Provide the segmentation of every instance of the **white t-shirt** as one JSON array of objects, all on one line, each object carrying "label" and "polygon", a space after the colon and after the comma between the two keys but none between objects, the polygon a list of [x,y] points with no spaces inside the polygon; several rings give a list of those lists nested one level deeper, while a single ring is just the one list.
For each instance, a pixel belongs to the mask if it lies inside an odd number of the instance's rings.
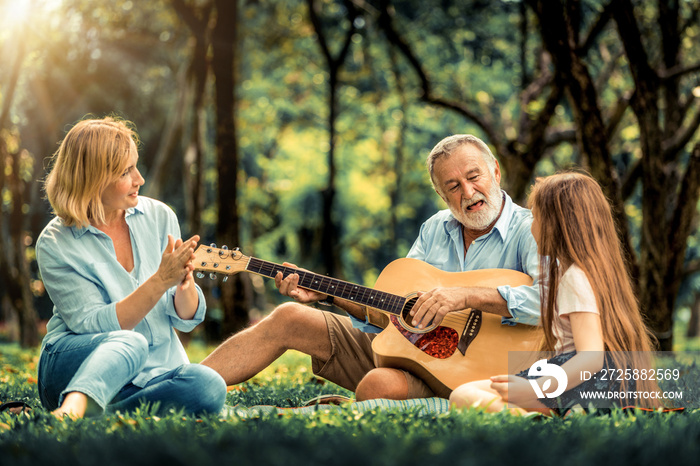
[{"label": "white t-shirt", "polygon": [[559,285],[556,301],[556,316],[553,323],[553,333],[556,339],[555,351],[557,354],[574,351],[575,348],[570,320],[568,314],[579,312],[587,312],[599,314],[595,296],[589,281],[582,269],[575,265],[571,265],[562,276]]}]

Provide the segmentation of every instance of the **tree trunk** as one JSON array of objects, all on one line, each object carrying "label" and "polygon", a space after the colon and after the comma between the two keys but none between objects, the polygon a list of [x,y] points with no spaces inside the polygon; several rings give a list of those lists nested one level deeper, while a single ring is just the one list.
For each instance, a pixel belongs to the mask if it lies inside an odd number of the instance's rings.
[{"label": "tree trunk", "polygon": [[403,83],[403,79],[399,70],[397,58],[393,49],[389,51],[392,68],[392,72],[396,81],[397,91],[399,98],[401,114],[401,118],[398,129],[398,136],[394,152],[395,154],[393,171],[395,175],[395,185],[389,189],[389,194],[391,202],[390,211],[390,220],[392,243],[392,255],[395,257],[400,257],[400,252],[399,247],[401,234],[400,229],[400,220],[398,217],[399,205],[401,201],[401,192],[403,183],[406,137],[408,133],[408,104]]},{"label": "tree trunk", "polygon": [[[234,53],[236,42],[237,20],[237,2],[228,0],[215,0],[217,20],[212,33],[212,43],[213,49],[212,70],[215,81],[216,123],[216,154],[219,179],[217,193],[218,216],[216,229],[218,241],[235,248],[240,243],[237,188],[238,151],[234,113],[235,99],[235,57]],[[222,328],[224,336],[243,328],[248,322],[248,316],[242,274],[238,274],[221,286],[221,302],[224,314]]]},{"label": "tree trunk", "polygon": [[[9,225],[5,228],[3,215],[0,211],[0,268],[6,291],[18,314],[20,330],[20,344],[24,347],[36,346],[39,341],[37,324],[38,320],[30,287],[31,280],[25,252],[26,246],[24,235],[26,217],[23,212],[25,188],[20,173],[20,161],[22,149],[10,155],[4,138],[0,133],[0,192],[7,186],[12,198],[12,210]],[[3,107],[0,113],[0,131],[4,129],[9,119],[10,110],[25,55],[26,47],[25,41],[21,41],[11,70],[9,85],[3,97]],[[8,179],[6,168],[10,168],[10,174]],[[6,235],[6,228],[9,233],[9,239]]]},{"label": "tree trunk", "polygon": [[[203,178],[204,156],[203,144],[204,120],[203,110],[207,78],[209,73],[207,55],[210,48],[210,30],[209,26],[213,4],[208,2],[199,8],[189,5],[182,0],[170,0],[178,15],[188,26],[192,34],[192,59],[187,68],[184,86],[186,96],[191,97],[191,111],[189,116],[190,132],[190,141],[185,144],[183,179],[186,188],[185,201],[188,222],[192,233],[198,233],[202,231],[201,217],[204,201]],[[183,109],[188,99],[183,98],[179,104]]]},{"label": "tree trunk", "polygon": [[[697,127],[682,128],[682,113],[677,112],[682,106],[679,100],[677,77],[663,80],[650,64],[634,14],[634,7],[630,0],[619,0],[611,3],[613,16],[623,44],[635,86],[635,92],[631,104],[638,121],[642,154],[641,164],[643,193],[639,288],[640,304],[657,339],[660,351],[673,350],[673,314],[677,293],[683,277],[683,261],[700,191],[700,145],[695,145],[684,172],[680,169],[683,144],[667,144],[677,139],[677,133],[683,131],[692,136]],[[674,2],[668,9],[659,1],[659,26],[663,32],[662,52],[665,67],[680,65],[679,43],[674,37],[678,32],[678,8]],[[677,193],[679,179],[682,185]],[[659,103],[667,110],[660,110]]]},{"label": "tree trunk", "polygon": [[336,163],[335,159],[336,139],[336,123],[338,112],[337,94],[339,85],[338,76],[343,66],[350,49],[352,37],[356,30],[354,22],[358,14],[356,9],[350,1],[343,2],[348,12],[348,19],[350,26],[345,35],[343,46],[338,54],[334,57],[331,53],[326,35],[323,30],[318,14],[320,7],[315,0],[307,0],[309,16],[315,31],[329,74],[328,116],[329,146],[327,161],[328,171],[328,180],[326,188],[321,193],[323,202],[322,211],[322,227],[321,254],[323,258],[325,272],[331,276],[338,277],[339,267],[338,226],[333,217],[334,203],[336,195]]},{"label": "tree trunk", "polygon": [[199,31],[193,51],[193,58],[188,74],[191,80],[193,99],[190,118],[190,130],[191,138],[185,152],[185,169],[183,175],[187,191],[186,196],[188,208],[188,220],[192,233],[200,233],[202,229],[201,215],[204,205],[204,195],[203,182],[204,162],[203,135],[205,131],[204,101],[208,69],[206,55],[210,45],[206,39],[206,31]]},{"label": "tree trunk", "polygon": [[[26,217],[22,211],[22,207],[24,203],[24,184],[20,177],[20,163],[21,151],[13,154],[9,153],[4,139],[0,136],[0,191],[5,187],[10,191],[12,199],[12,210],[7,227],[4,216],[0,214],[0,231],[9,233],[9,238],[4,235],[0,243],[0,273],[4,282],[5,289],[18,316],[19,326],[20,344],[24,347],[34,347],[39,343],[38,324],[38,318],[30,286],[31,278],[26,257],[25,225]],[[7,166],[11,169],[9,177],[5,174]]]},{"label": "tree trunk", "polygon": [[328,121],[329,139],[329,145],[327,157],[328,177],[327,186],[322,192],[322,221],[321,254],[325,272],[332,277],[338,277],[338,260],[337,256],[338,246],[338,228],[333,215],[333,210],[336,193],[336,168],[335,157],[336,135],[337,101],[337,69],[333,67],[330,70],[328,105],[329,111]]},{"label": "tree trunk", "polygon": [[173,166],[176,159],[177,150],[182,133],[182,128],[186,103],[188,99],[187,68],[185,64],[178,73],[178,94],[174,102],[173,110],[166,119],[165,127],[163,129],[158,148],[156,152],[150,169],[148,173],[148,182],[144,187],[144,194],[152,198],[161,199],[163,192],[163,187],[172,180],[173,174],[178,172]]}]

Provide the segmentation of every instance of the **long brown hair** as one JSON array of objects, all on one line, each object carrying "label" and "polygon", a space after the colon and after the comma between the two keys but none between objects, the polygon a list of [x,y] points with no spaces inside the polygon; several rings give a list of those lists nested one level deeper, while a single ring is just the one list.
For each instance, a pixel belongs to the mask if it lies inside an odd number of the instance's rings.
[{"label": "long brown hair", "polygon": [[[548,284],[541,280],[542,324],[544,331],[544,350],[553,352],[556,341],[552,328],[556,310],[555,304],[559,285],[561,264],[577,265],[586,275],[594,292],[601,319],[604,347],[613,360],[616,368],[651,368],[652,338],[643,321],[633,287],[623,255],[609,203],[597,182],[589,176],[581,173],[570,172],[537,179],[529,197],[528,206],[537,220],[540,229],[537,240],[539,253],[542,257],[540,264],[540,276],[548,277]],[[637,391],[658,391],[656,384],[647,380],[637,380]],[[655,405],[652,400],[641,400],[646,404]],[[623,381],[623,391],[627,384]]]}]

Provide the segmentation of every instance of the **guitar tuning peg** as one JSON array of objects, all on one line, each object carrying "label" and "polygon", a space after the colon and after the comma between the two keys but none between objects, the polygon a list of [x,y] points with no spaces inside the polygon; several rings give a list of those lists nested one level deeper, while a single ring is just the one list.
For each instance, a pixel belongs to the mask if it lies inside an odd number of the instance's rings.
[{"label": "guitar tuning peg", "polygon": [[222,245],[221,249],[224,250],[228,250],[228,246],[226,245]]},{"label": "guitar tuning peg", "polygon": [[227,281],[228,280],[228,276],[224,276],[222,280],[222,283]]},{"label": "guitar tuning peg", "polygon": [[210,243],[210,247],[214,248],[218,247],[216,245],[216,243]]},{"label": "guitar tuning peg", "polygon": [[216,273],[213,273],[213,272],[209,274],[209,278],[212,280],[216,280],[217,278],[217,277]]},{"label": "guitar tuning peg", "polygon": [[239,247],[235,247],[234,250],[235,251],[240,251],[240,248]]},{"label": "guitar tuning peg", "polygon": [[201,278],[200,279],[205,277],[205,274],[201,272],[197,271],[199,272],[195,272],[197,273],[195,274],[197,278]]}]

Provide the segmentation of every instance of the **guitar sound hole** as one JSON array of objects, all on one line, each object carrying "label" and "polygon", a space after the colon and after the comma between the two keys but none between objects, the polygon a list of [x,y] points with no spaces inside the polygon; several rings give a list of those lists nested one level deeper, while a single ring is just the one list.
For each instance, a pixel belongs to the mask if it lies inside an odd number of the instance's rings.
[{"label": "guitar sound hole", "polygon": [[[413,318],[410,314],[410,312],[413,308],[418,298],[419,297],[415,296],[407,301],[402,310],[401,314],[401,318],[403,322],[407,328],[416,331],[420,331],[412,325],[412,318]],[[424,328],[429,326],[427,324]],[[432,321],[429,323],[432,324]]]}]

